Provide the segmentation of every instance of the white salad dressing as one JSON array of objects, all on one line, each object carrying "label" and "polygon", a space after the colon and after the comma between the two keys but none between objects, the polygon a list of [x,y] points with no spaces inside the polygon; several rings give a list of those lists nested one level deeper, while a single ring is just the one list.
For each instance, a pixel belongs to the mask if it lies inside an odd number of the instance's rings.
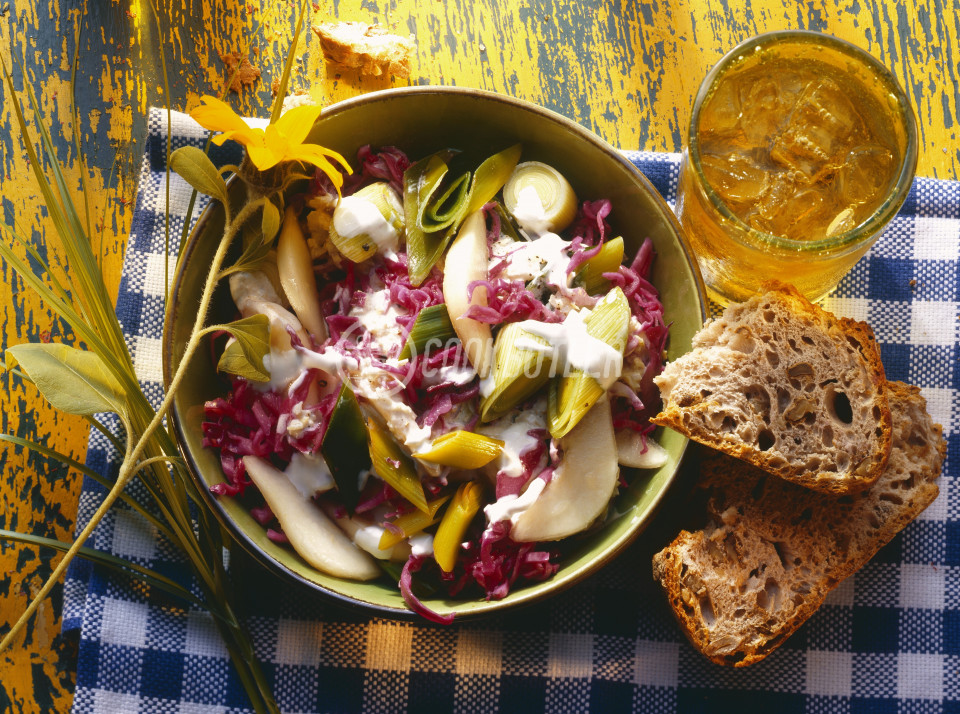
[{"label": "white salad dressing", "polygon": [[334,480],[323,458],[318,454],[307,455],[300,452],[294,452],[290,462],[284,471],[288,479],[305,498],[311,498],[318,493],[328,491],[334,487]]},{"label": "white salad dressing", "polygon": [[341,198],[333,215],[333,224],[336,231],[343,237],[347,239],[360,235],[366,235],[376,244],[379,251],[396,251],[399,246],[399,235],[393,227],[383,216],[378,207],[368,200],[357,196],[348,196]]},{"label": "white salad dressing", "polygon": [[522,337],[516,341],[516,347],[549,355],[552,360],[552,374],[568,376],[572,369],[578,369],[596,379],[605,391],[619,379],[623,365],[623,357],[621,353],[603,341],[588,334],[583,315],[587,310],[570,312],[563,323],[555,324],[529,320],[518,323],[522,329],[547,341],[548,345]]},{"label": "white salad dressing", "polygon": [[314,368],[330,374],[343,376],[347,373],[356,369],[358,365],[356,359],[332,350],[325,350],[321,352],[291,349],[280,351],[271,348],[271,352],[263,357],[263,366],[270,374],[270,382],[263,384],[265,389],[278,390],[297,383],[304,371]]},{"label": "white salad dressing", "polygon": [[390,548],[381,550],[379,546],[380,539],[385,532],[385,528],[372,524],[357,529],[354,534],[353,539],[356,545],[376,558],[382,560],[389,560],[393,554],[395,546]]},{"label": "white salad dressing", "polygon": [[525,185],[519,192],[517,196],[517,202],[513,212],[514,217],[522,228],[529,233],[536,235],[540,235],[549,231],[550,223],[546,216],[545,210],[536,188],[532,185]]},{"label": "white salad dressing", "polygon": [[571,244],[556,234],[548,232],[535,240],[527,242],[514,242],[515,248],[505,256],[506,263],[500,275],[505,279],[529,282],[542,281],[561,290],[568,288],[570,277],[566,270],[570,262],[570,258],[565,251]]},{"label": "white salad dressing", "polygon": [[409,313],[407,310],[391,302],[389,289],[382,289],[366,294],[362,305],[358,305],[351,308],[349,315],[358,318],[360,325],[370,334],[373,346],[383,355],[389,355],[402,349],[405,339],[402,329],[396,319]]},{"label": "white salad dressing", "polygon": [[432,556],[433,552],[434,539],[433,535],[426,533],[422,533],[417,535],[409,537],[408,542],[411,548],[412,555],[420,557]]},{"label": "white salad dressing", "polygon": [[431,428],[418,426],[415,413],[409,405],[394,397],[394,392],[387,385],[395,383],[393,376],[372,365],[367,359],[363,359],[361,366],[352,376],[355,393],[366,400],[383,419],[387,428],[406,448],[410,454],[429,450],[432,444]]},{"label": "white salad dressing", "polygon": [[297,379],[302,371],[302,361],[296,350],[292,349],[280,351],[271,349],[270,353],[263,356],[263,368],[271,375],[268,383],[261,383],[262,388],[275,391],[285,388]]},{"label": "white salad dressing", "polygon": [[475,368],[468,364],[464,366],[456,365],[443,366],[436,370],[435,378],[425,369],[423,374],[438,384],[446,384],[451,383],[458,386],[462,386],[471,382],[477,375]]},{"label": "white salad dressing", "polygon": [[502,497],[493,503],[485,506],[484,512],[488,524],[509,520],[515,524],[520,515],[534,503],[547,485],[545,480],[538,477],[529,483],[525,491],[519,495],[510,495]]},{"label": "white salad dressing", "polygon": [[476,428],[477,433],[502,440],[504,444],[499,455],[491,463],[489,468],[515,478],[523,474],[523,467],[519,457],[520,453],[526,449],[536,446],[538,439],[528,434],[531,430],[546,430],[546,402],[542,397],[525,410],[514,409],[504,416],[488,424],[481,425]]}]

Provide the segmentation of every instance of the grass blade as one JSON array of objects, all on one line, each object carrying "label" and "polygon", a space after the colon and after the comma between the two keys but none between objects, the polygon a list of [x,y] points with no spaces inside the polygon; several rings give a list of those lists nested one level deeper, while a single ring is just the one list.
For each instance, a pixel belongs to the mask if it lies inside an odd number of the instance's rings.
[{"label": "grass blade", "polygon": [[[140,580],[150,586],[155,587],[195,606],[209,611],[219,617],[224,617],[224,613],[218,606],[204,602],[179,583],[164,575],[145,567],[103,551],[84,546],[77,551],[76,555],[126,575]],[[41,536],[0,529],[0,539],[54,549],[60,552],[67,552],[72,544]]]}]

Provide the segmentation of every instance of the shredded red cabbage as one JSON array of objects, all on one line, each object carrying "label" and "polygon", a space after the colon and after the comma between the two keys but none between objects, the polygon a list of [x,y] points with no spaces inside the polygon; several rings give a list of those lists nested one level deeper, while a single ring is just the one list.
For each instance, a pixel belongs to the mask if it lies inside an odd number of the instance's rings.
[{"label": "shredded red cabbage", "polygon": [[[374,152],[368,144],[358,149],[357,158],[361,169],[346,176],[341,191],[342,195],[351,195],[364,186],[378,180],[387,181],[398,194],[402,196],[404,171],[409,167],[410,161],[404,152],[393,146],[386,146]],[[324,171],[317,169],[309,191],[314,195],[336,195],[337,191]]]},{"label": "shredded red cabbage", "polygon": [[285,545],[289,543],[289,539],[282,531],[272,528],[267,528],[266,535],[268,539],[276,543]]},{"label": "shredded red cabbage", "polygon": [[[310,370],[305,378],[298,381],[289,392],[262,390],[243,379],[233,378],[233,390],[225,397],[207,402],[204,406],[204,419],[202,423],[203,445],[218,449],[227,482],[213,485],[210,490],[221,495],[242,495],[250,482],[246,477],[242,459],[246,455],[254,455],[286,466],[295,450],[307,453],[316,451],[325,433],[335,401],[335,395],[326,395],[316,404],[304,408],[303,404],[317,375],[318,370]],[[291,436],[285,428],[296,408],[304,426],[298,436]]]},{"label": "shredded red cabbage", "polygon": [[[472,579],[484,590],[487,600],[504,598],[517,580],[541,581],[549,578],[557,571],[558,565],[551,561],[555,554],[546,551],[537,551],[535,543],[518,543],[509,538],[510,521],[501,521],[490,525],[481,535],[479,548],[472,542],[462,552],[466,577],[456,584],[456,592]],[[450,595],[456,595],[453,587]]]},{"label": "shredded red cabbage", "polygon": [[427,608],[412,590],[412,576],[422,568],[427,558],[423,556],[411,555],[403,567],[399,581],[399,586],[403,599],[410,609],[432,622],[445,625],[451,625],[454,621],[454,614],[442,616]]},{"label": "shredded red cabbage", "polygon": [[272,522],[275,517],[272,511],[268,505],[264,504],[263,505],[250,508],[250,513],[258,523],[265,526]]},{"label": "shredded red cabbage", "polygon": [[569,234],[574,236],[574,240],[579,236],[581,245],[592,246],[603,242],[605,236],[611,231],[611,227],[605,220],[610,213],[612,208],[611,202],[607,198],[594,201],[584,201],[581,206],[576,217],[569,230]]},{"label": "shredded red cabbage", "polygon": [[[373,290],[386,289],[390,302],[403,310],[396,323],[407,335],[422,309],[444,302],[441,273],[436,267],[418,287],[410,283],[407,254],[378,257],[372,270],[347,261],[321,283],[320,303],[330,335],[325,343],[312,349],[330,349],[366,361],[396,379],[401,388],[394,397],[411,407],[421,427],[430,427],[434,436],[447,430],[445,419],[462,424],[473,412],[457,408],[479,396],[479,380],[459,370],[470,366],[462,346],[455,342],[413,357],[406,364],[393,362],[376,352],[370,336],[349,312],[362,304]],[[313,453],[320,448],[337,395],[331,393],[306,409],[302,406],[316,373],[294,385],[289,393],[260,390],[244,380],[234,379],[231,395],[205,405],[204,445],[218,448],[227,482],[210,490],[223,495],[241,495],[250,482],[243,470],[242,456],[255,454],[280,466],[287,464],[295,451]],[[412,591],[412,576],[426,566],[437,573],[452,597],[465,588],[479,586],[488,600],[504,598],[518,581],[542,581],[557,572],[556,552],[537,549],[534,543],[515,543],[510,537],[510,522],[492,523],[482,533],[477,522],[453,573],[442,573],[431,557],[411,556],[403,567],[398,587],[409,608],[435,623],[450,624],[454,618],[433,613]],[[620,382],[610,389],[614,428],[636,430],[644,439],[653,431],[648,412],[656,394],[651,378],[661,371],[668,330],[657,291],[648,279],[654,256],[652,240],[645,240],[631,263],[603,276],[624,292],[649,348],[646,353],[637,353],[642,337],[631,333],[625,354],[648,360],[638,395]],[[487,305],[470,307],[465,316],[495,326],[528,319],[560,323],[565,316],[537,299],[522,281],[499,278],[505,260],[488,269],[489,279],[465,285],[468,297],[479,287],[487,289]],[[574,272],[600,251],[611,230],[606,220],[611,210],[610,200],[584,201],[567,235],[571,237],[568,273]],[[501,471],[496,478],[496,498],[518,494],[534,477],[550,482],[560,459],[545,429],[527,431],[533,442],[518,453],[523,473],[514,478]],[[403,173],[411,162],[393,146],[374,151],[367,145],[358,152],[360,170],[345,180],[344,196],[375,180],[385,181],[402,194]],[[378,515],[388,532],[400,531],[391,521],[414,508],[386,483],[370,478],[355,512]],[[267,505],[252,508],[253,517],[268,527],[268,537],[276,542],[287,542]],[[500,238],[503,223],[494,203],[484,205],[488,246]],[[437,477],[423,480],[428,498],[438,497],[448,484],[446,470]],[[592,307],[599,298],[588,296],[581,287],[565,293],[565,297],[579,307]],[[317,193],[336,193],[326,177],[319,173],[312,189]],[[444,377],[443,367],[458,367],[457,379]],[[300,429],[288,430],[294,419],[301,419]],[[479,417],[473,415],[466,427],[472,429]],[[342,505],[336,505],[337,514],[346,514]]]},{"label": "shredded red cabbage", "polygon": [[389,291],[391,302],[407,310],[408,314],[397,318],[397,322],[403,329],[405,334],[408,334],[420,312],[424,308],[443,303],[442,276],[437,268],[433,268],[427,278],[418,286],[413,286],[410,281],[407,264],[407,254],[402,252],[393,259],[389,257],[385,258],[382,266],[376,269],[377,274]]},{"label": "shredded red cabbage", "polygon": [[526,434],[537,441],[523,448],[518,455],[523,472],[517,476],[512,476],[504,471],[497,472],[495,494],[497,499],[507,496],[519,496],[524,486],[542,471],[547,464],[547,448],[549,435],[546,429],[531,429]]},{"label": "shredded red cabbage", "polygon": [[477,287],[484,286],[487,291],[487,306],[471,305],[464,315],[481,323],[498,324],[521,321],[528,319],[554,323],[563,321],[563,315],[546,307],[527,289],[522,280],[496,279],[470,282],[466,288],[471,299]]}]

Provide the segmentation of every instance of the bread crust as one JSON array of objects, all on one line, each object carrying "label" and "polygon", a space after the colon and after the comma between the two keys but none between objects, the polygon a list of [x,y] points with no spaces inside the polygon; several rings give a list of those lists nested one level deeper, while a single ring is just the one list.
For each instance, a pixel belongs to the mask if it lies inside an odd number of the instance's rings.
[{"label": "bread crust", "polygon": [[893,447],[887,467],[874,486],[854,495],[824,495],[786,482],[752,466],[712,451],[702,461],[700,487],[707,496],[708,523],[701,531],[683,531],[653,558],[653,576],[664,588],[671,609],[693,646],[717,664],[743,667],[761,660],[775,649],[818,609],[829,592],[863,565],[938,497],[938,479],[947,448],[939,425],[932,422],[918,388],[898,382],[888,384],[894,419]]},{"label": "bread crust", "polygon": [[650,421],[674,429],[699,442],[754,465],[791,482],[826,493],[855,493],[873,484],[884,469],[890,450],[891,420],[884,369],[873,332],[867,324],[846,318],[839,319],[808,301],[794,287],[773,281],[764,285],[765,292],[744,303],[730,306],[719,319],[708,322],[694,338],[692,351],[668,365],[654,381],[661,388],[663,410]]},{"label": "bread crust", "polygon": [[312,29],[319,39],[325,58],[335,63],[348,68],[357,69],[361,75],[377,77],[383,75],[390,75],[402,78],[408,77],[410,73],[409,60],[414,48],[414,43],[412,34],[406,37],[389,33],[385,28],[360,22],[330,22],[314,25]]}]

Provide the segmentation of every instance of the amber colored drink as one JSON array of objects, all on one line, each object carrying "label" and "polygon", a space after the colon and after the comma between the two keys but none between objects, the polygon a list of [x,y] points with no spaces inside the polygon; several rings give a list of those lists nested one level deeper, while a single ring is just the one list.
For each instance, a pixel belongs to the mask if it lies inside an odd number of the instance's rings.
[{"label": "amber colored drink", "polygon": [[722,303],[743,300],[756,293],[764,280],[775,278],[794,284],[813,301],[827,295],[865,252],[902,205],[912,182],[917,156],[917,136],[912,110],[892,75],[871,56],[844,42],[816,32],[773,32],[748,41],[722,59],[706,79],[697,98],[684,151],[676,210],[697,257],[711,297]]}]

